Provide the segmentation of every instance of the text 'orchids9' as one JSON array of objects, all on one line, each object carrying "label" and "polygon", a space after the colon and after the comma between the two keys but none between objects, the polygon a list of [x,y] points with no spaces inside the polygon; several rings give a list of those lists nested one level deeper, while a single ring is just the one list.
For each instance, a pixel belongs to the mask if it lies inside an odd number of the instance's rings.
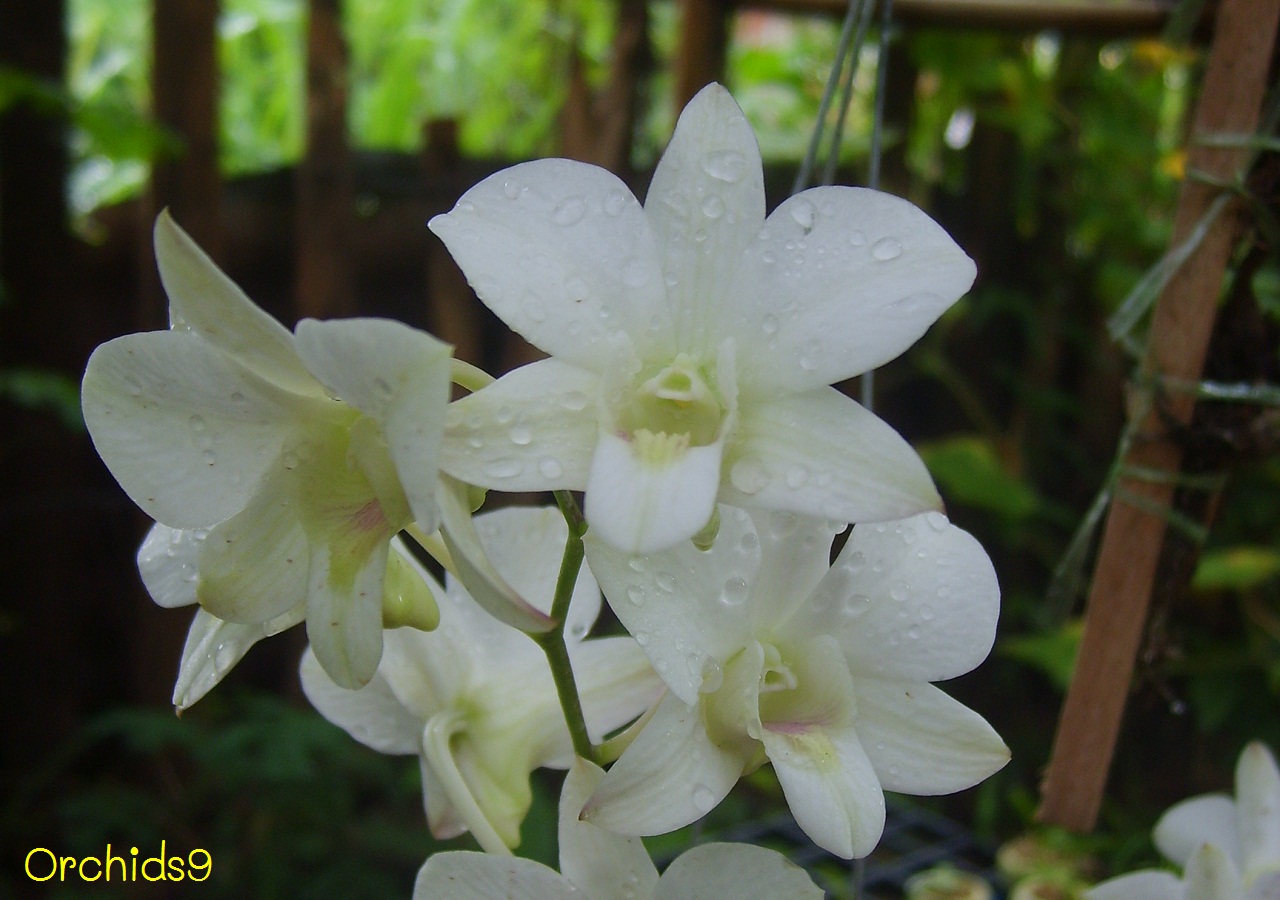
[{"label": "text 'orchids9'", "polygon": [[[423,867],[417,894],[451,884],[457,897],[692,896],[733,886],[788,885],[796,897],[816,888],[775,854],[716,845],[689,852],[660,877],[636,837],[683,827],[717,806],[743,775],[770,762],[797,822],[818,845],[845,859],[869,854],[885,824],[884,790],[936,794],[968,788],[1004,765],[1009,753],[988,723],[932,685],[976,667],[993,644],[1000,599],[993,567],[977,541],[948,522],[924,462],[888,424],[831,386],[897,357],[972,285],[975,266],[940,227],[910,203],[872,190],[824,186],[791,197],[766,218],[760,150],[742,112],[722,86],[710,85],[686,107],[642,205],[612,173],[566,159],[524,163],[485,179],[432,223],[484,304],[549,357],[494,379],[452,358],[449,346],[404,324],[374,319],[300,323],[292,333],[251,303],[165,214],[156,222],[156,254],[172,309],[170,330],[117,338],[93,353],[84,378],[84,416],[100,455],[132,499],[157,520],[137,557],[146,587],[160,606],[197,606],[173,697],[179,709],[198,701],[259,640],[304,620],[311,645],[300,669],[306,694],[322,714],[377,750],[420,757],[428,825],[441,838],[470,832],[488,855],[509,855],[531,802],[529,775],[536,767],[571,768],[560,806],[562,870],[449,853]],[[557,508],[475,511],[479,491],[556,491]],[[625,634],[585,639],[601,606],[600,587]],[[419,563],[420,549],[448,573],[444,588]],[[833,564],[833,538],[855,524]],[[472,392],[449,402],[454,379]]]}]

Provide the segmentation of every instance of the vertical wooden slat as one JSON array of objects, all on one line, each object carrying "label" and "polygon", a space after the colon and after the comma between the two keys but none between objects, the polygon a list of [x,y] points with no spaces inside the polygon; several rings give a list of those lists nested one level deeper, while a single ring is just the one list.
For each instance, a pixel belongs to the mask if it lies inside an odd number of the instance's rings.
[{"label": "vertical wooden slat", "polygon": [[[1171,504],[1174,486],[1170,482],[1121,477],[1105,528],[1087,608],[1085,630],[1043,786],[1039,819],[1080,831],[1090,831],[1095,825],[1115,746],[1146,616],[1167,523],[1159,511]],[[1222,0],[1195,121],[1194,134],[1251,133],[1256,128],[1280,12],[1276,0]],[[1143,374],[1197,381],[1203,367],[1226,265],[1239,232],[1239,218],[1228,208],[1167,286],[1156,306]],[[1177,474],[1182,461],[1181,447],[1167,436],[1168,427],[1160,413],[1147,412],[1134,447],[1124,461],[1128,467]],[[1217,197],[1219,190],[1193,178],[1184,183],[1175,220],[1173,244],[1182,244]],[[1245,151],[1191,144],[1187,169],[1227,183],[1236,178],[1245,159]],[[1172,393],[1166,399],[1164,415],[1184,424],[1189,422],[1195,401],[1189,396]]]},{"label": "vertical wooden slat", "polygon": [[307,138],[306,151],[297,173],[295,306],[298,317],[333,317],[351,315],[356,312],[350,251],[351,218],[354,206],[354,188],[346,120],[347,102],[347,46],[343,35],[339,0],[309,0],[307,55]]},{"label": "vertical wooden slat", "polygon": [[221,208],[222,186],[219,168],[219,148],[217,21],[220,4],[217,0],[153,0],[153,65],[151,74],[153,114],[159,124],[177,134],[183,148],[177,157],[163,157],[153,161],[148,203],[144,203],[144,245],[141,253],[142,293],[139,327],[153,328],[166,326],[165,304],[154,269],[149,235],[155,214],[167,207],[177,221],[215,261],[221,256]]},{"label": "vertical wooden slat", "polygon": [[682,0],[680,41],[675,62],[675,99],[677,113],[706,84],[724,79],[731,13],[732,8],[728,0]]}]

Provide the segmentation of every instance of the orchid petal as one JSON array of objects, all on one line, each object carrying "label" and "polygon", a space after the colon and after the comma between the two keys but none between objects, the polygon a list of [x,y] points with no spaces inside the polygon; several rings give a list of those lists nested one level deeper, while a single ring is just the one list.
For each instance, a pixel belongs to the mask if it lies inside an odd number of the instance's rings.
[{"label": "orchid petal", "polygon": [[263,488],[242,512],[211,529],[199,549],[197,595],[201,605],[220,618],[233,622],[250,623],[267,621],[306,601],[308,594],[308,569],[310,549],[307,535],[297,520],[297,511],[284,485],[285,473],[267,475]]},{"label": "orchid petal", "polygon": [[427,818],[429,831],[438,840],[447,840],[458,837],[467,832],[467,825],[453,805],[448,802],[444,783],[437,775],[425,755],[418,759],[423,792],[423,804]]},{"label": "orchid petal", "polygon": [[887,525],[856,525],[841,554],[810,600],[786,625],[798,634],[829,633],[838,637],[853,675],[921,682],[946,680],[974,669],[987,655],[993,643],[999,611],[999,588],[991,561],[976,539],[950,524],[942,514],[924,514]]},{"label": "orchid petal", "polygon": [[162,282],[170,301],[170,317],[175,330],[192,332],[229,357],[262,378],[288,391],[321,399],[324,393],[294,352],[292,335],[277,321],[251,301],[212,261],[176,223],[165,209],[157,218],[154,230],[155,252]]},{"label": "orchid petal", "polygon": [[296,329],[298,353],[320,382],[342,400],[378,422],[415,520],[427,532],[436,530],[439,518],[435,503],[436,479],[445,408],[449,399],[451,347],[428,334],[394,321],[375,319],[354,319],[328,322],[302,320]]},{"label": "orchid petal", "polygon": [[615,615],[641,644],[674,694],[688,704],[696,703],[704,678],[704,669],[710,664],[721,666],[750,640],[750,620],[744,613],[760,563],[760,545],[751,521],[744,511],[723,507],[718,537],[709,550],[699,551],[690,541],[649,557],[624,554],[589,531],[585,539],[587,562],[604,588]]},{"label": "orchid petal", "polygon": [[[756,631],[772,630],[790,616],[795,609],[807,602],[816,587],[828,573],[833,539],[836,532],[844,530],[845,525],[788,512],[757,510],[751,514],[761,548],[761,564],[750,593],[751,621]],[[729,507],[721,509],[727,514]]]},{"label": "orchid petal", "polygon": [[1214,844],[1205,843],[1189,858],[1184,874],[1183,882],[1187,900],[1234,900],[1243,896],[1244,889],[1239,872],[1225,850]]},{"label": "orchid petal", "polygon": [[605,776],[603,769],[579,758],[573,764],[564,782],[559,803],[558,835],[561,872],[578,890],[593,900],[619,900],[649,897],[658,881],[658,874],[640,838],[620,835],[579,819],[582,809]]},{"label": "orchid petal", "polygon": [[582,811],[581,818],[597,826],[626,835],[651,835],[669,832],[701,818],[723,800],[740,776],[747,761],[741,754],[715,745],[708,735],[698,708],[689,706],[671,693],[661,700],[651,720],[613,766]]},{"label": "orchid petal", "polygon": [[[519,823],[528,807],[527,799],[518,813],[504,802],[495,811],[492,801],[505,799],[503,786],[494,784],[491,773],[482,766],[475,765],[474,754],[456,746],[459,733],[465,729],[461,712],[447,709],[428,718],[422,734],[423,755],[444,789],[445,799],[475,838],[486,853],[509,855],[511,847],[519,843]],[[526,797],[530,794],[526,772],[520,772]],[[504,813],[497,822],[490,816],[493,812]],[[478,794],[491,801],[488,810]]]},{"label": "orchid petal", "polygon": [[678,319],[678,349],[712,357],[725,335],[721,320],[738,314],[730,309],[736,295],[730,288],[744,248],[753,240],[764,219],[765,202],[760,152],[754,133],[738,105],[724,87],[714,83],[703,88],[685,107],[651,181],[644,211],[656,237],[673,313]]},{"label": "orchid petal", "polygon": [[1203,843],[1214,843],[1238,863],[1244,859],[1237,824],[1236,803],[1226,794],[1205,794],[1179,802],[1165,812],[1157,823],[1154,832],[1154,840],[1157,847],[1167,859],[1184,868]]},{"label": "orchid petal", "polygon": [[525,632],[538,633],[550,630],[555,624],[547,614],[531,604],[512,588],[498,572],[488,557],[474,526],[465,501],[465,485],[443,477],[438,499],[442,517],[442,534],[453,561],[457,575],[472,599],[497,620]]},{"label": "orchid petal", "polygon": [[344,729],[359,742],[382,753],[397,755],[415,755],[421,752],[421,720],[404,707],[383,675],[379,672],[362,688],[350,690],[338,686],[321,667],[313,651],[308,649],[301,660],[300,677],[303,691],[309,701],[326,719]]},{"label": "orchid petal", "polygon": [[264,473],[276,463],[300,401],[246,370],[193,334],[158,332],[122,336],[97,348],[89,359],[82,387],[82,405],[86,423],[98,452],[131,499],[156,520],[177,528],[197,528],[211,526],[242,510],[254,494]]},{"label": "orchid petal", "polygon": [[883,789],[917,795],[948,794],[972,787],[1003,767],[1010,758],[1009,750],[996,732],[982,717],[932,685],[859,678],[853,682],[856,707],[855,723],[860,741],[876,772]]},{"label": "orchid petal", "polygon": [[[1084,895],[1085,900],[1186,900],[1187,894],[1182,882],[1172,873],[1155,870],[1145,870],[1110,879],[1089,889]],[[1209,898],[1196,898],[1196,900],[1209,900]]]},{"label": "orchid petal", "polygon": [[729,291],[755,299],[750,310],[737,309],[723,322],[724,332],[737,336],[741,357],[761,362],[742,376],[752,390],[802,391],[838,382],[877,367],[900,355],[950,306],[971,287],[976,273],[975,265],[936,222],[908,201],[869,189],[833,186],[811,189],[787,199],[769,216],[759,237],[733,267]]},{"label": "orchid petal", "polygon": [[1240,861],[1240,868],[1246,879],[1265,869],[1280,867],[1280,771],[1273,756],[1265,745],[1253,740],[1242,751],[1236,769],[1236,809],[1242,856],[1233,858]]},{"label": "orchid petal", "polygon": [[689,900],[693,898],[734,898],[738,900],[774,900],[785,897],[794,900],[821,900],[825,895],[804,870],[776,851],[751,845],[722,843],[710,843],[697,846],[678,857],[664,873],[652,895],[652,900]]},{"label": "orchid petal", "polygon": [[506,491],[581,490],[585,487],[599,428],[596,406],[600,380],[592,373],[554,359],[545,359],[515,369],[488,386],[449,405],[440,468],[461,481]]},{"label": "orchid petal", "polygon": [[449,851],[431,855],[416,877],[413,900],[438,900],[445,897],[456,900],[582,900],[582,896],[569,881],[543,864],[527,859],[466,851]]},{"label": "orchid petal", "polygon": [[[668,548],[697,534],[709,521],[714,511],[723,449],[723,437],[712,444],[674,450],[670,456],[660,452],[661,460],[646,459],[636,443],[602,430],[591,465],[586,490],[585,513],[591,528],[600,538],[622,550],[633,553],[649,553]],[[659,441],[671,436],[659,435]]]},{"label": "orchid petal", "polygon": [[[433,218],[428,226],[443,241],[481,300],[506,324],[537,347],[570,364],[601,373],[611,365],[607,338],[620,332],[636,335],[670,333],[653,236],[642,210],[625,184],[602,168],[563,159],[546,159],[516,165],[484,180],[465,193],[451,212]],[[649,327],[656,316],[657,332]]]},{"label": "orchid petal", "polygon": [[638,644],[628,636],[585,641],[571,648],[571,661],[589,735],[594,743],[599,743],[609,734],[627,724],[659,700],[663,686]]},{"label": "orchid petal", "polygon": [[347,556],[344,547],[325,544],[312,544],[309,563],[309,580],[306,622],[308,638],[319,662],[340,687],[355,689],[368,683],[375,674],[382,651],[382,598],[389,544],[382,542],[375,545],[363,559],[356,561]]},{"label": "orchid petal", "polygon": [[877,774],[860,741],[852,720],[855,698],[852,681],[836,641],[824,635],[804,643],[802,651],[789,654],[784,660],[795,677],[796,688],[760,694],[760,717],[763,730],[760,736],[798,826],[819,846],[843,858],[864,857],[872,851],[882,834],[885,818],[885,801]]},{"label": "orchid petal", "polygon": [[180,530],[156,523],[149,531],[137,554],[137,563],[143,583],[155,603],[163,608],[175,608],[197,603],[198,560],[201,547],[207,535],[207,530]]},{"label": "orchid petal", "polygon": [[276,619],[267,622],[250,625],[226,622],[201,609],[197,609],[185,642],[172,701],[178,712],[191,707],[222,680],[256,642],[286,629],[302,621],[304,617],[304,608],[299,606]]},{"label": "orchid petal", "polygon": [[928,470],[910,445],[884,421],[833,388],[826,387],[801,394],[741,401],[739,426],[728,448],[722,472],[720,500],[736,506],[784,510],[848,522],[876,521],[899,518],[942,507]]}]

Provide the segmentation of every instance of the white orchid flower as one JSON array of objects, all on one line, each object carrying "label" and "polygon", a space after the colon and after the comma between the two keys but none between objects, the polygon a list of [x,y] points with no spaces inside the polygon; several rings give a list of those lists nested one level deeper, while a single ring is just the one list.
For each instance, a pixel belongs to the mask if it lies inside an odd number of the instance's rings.
[{"label": "white orchid flower", "polygon": [[[274,619],[261,623],[247,624],[222,620],[202,608],[197,608],[183,650],[172,701],[178,713],[190,707],[217,685],[257,642],[302,622],[307,612],[304,601]],[[146,589],[158,605],[167,608],[197,606],[200,580],[200,550],[209,533],[205,530],[184,531],[157,524],[152,527],[138,552],[138,567]],[[408,626],[431,631],[438,624],[438,607],[429,585],[419,574],[419,568],[399,538],[392,538],[383,585],[382,616],[387,628]]]},{"label": "white orchid flower", "polygon": [[722,507],[720,531],[709,551],[699,551],[691,542],[650,556],[628,556],[587,534],[587,557],[615,613],[646,651],[669,690],[650,720],[608,774],[582,814],[597,825],[626,834],[661,834],[701,818],[724,798],[741,775],[770,760],[796,821],[816,844],[846,859],[868,855],[881,836],[885,814],[883,789],[913,794],[943,794],[971,787],[1006,764],[1009,750],[985,720],[929,683],[965,674],[984,659],[993,643],[1000,600],[992,563],[976,540],[935,512],[892,523],[855,526],[834,565],[828,567],[834,525],[786,513],[755,513]]},{"label": "white orchid flower", "polygon": [[971,285],[976,267],[936,222],[904,199],[848,186],[813,188],[787,200],[766,219],[760,151],[743,113],[723,87],[711,84],[690,101],[658,166],[643,209],[621,180],[603,169],[559,158],[530,162],[499,172],[468,191],[451,212],[430,221],[479,296],[505,323],[553,358],[524,366],[451,406],[442,468],[468,483],[509,491],[586,490],[586,515],[596,535],[629,552],[653,552],[692,536],[707,526],[717,503],[786,510],[850,521],[887,520],[941,507],[935,488],[919,457],[891,427],[829,385],[879,366],[903,352]]},{"label": "white orchid flower", "polygon": [[[519,828],[531,802],[529,775],[538,766],[568,768],[573,760],[572,744],[544,654],[530,637],[501,623],[482,610],[454,579],[448,578],[439,627],[431,633],[408,629],[387,632],[382,662],[368,686],[356,691],[344,690],[306,653],[301,670],[304,692],[321,713],[363,743],[384,753],[420,755],[425,804],[432,833],[444,839],[470,830],[485,851],[504,854],[519,843]],[[580,572],[567,618],[566,638],[590,736],[596,741],[642,714],[662,688],[641,650],[630,637],[582,640],[599,613],[601,594],[586,568]],[[491,562],[504,579],[524,595],[550,607],[568,527],[555,508],[508,508],[475,517],[475,529]]]},{"label": "white orchid flower", "polygon": [[508,900],[514,896],[527,900],[697,900],[701,898],[733,898],[737,900],[821,900],[823,894],[806,873],[775,850],[740,844],[712,843],[695,847],[674,860],[660,877],[640,839],[625,837],[578,820],[583,806],[604,776],[602,769],[578,758],[564,781],[559,807],[559,833],[560,873],[532,860],[462,851],[433,854],[420,871],[415,885],[414,900]]},{"label": "white orchid flower", "polygon": [[1091,900],[1274,900],[1280,896],[1280,774],[1274,756],[1264,744],[1254,741],[1245,746],[1236,767],[1236,799],[1220,793],[1193,797],[1173,806],[1158,820],[1154,834],[1156,846],[1167,859],[1184,869],[1183,879],[1163,870],[1147,870],[1120,876],[1093,887],[1086,896]]},{"label": "white orchid flower", "polygon": [[310,640],[327,672],[351,688],[369,681],[381,652],[383,586],[391,537],[415,519],[427,532],[436,528],[437,457],[450,385],[450,348],[426,333],[387,320],[301,321],[293,335],[242,293],[164,212],[155,227],[156,258],[170,302],[171,330],[123,336],[100,346],[90,358],[83,381],[83,415],[98,452],[129,496],[159,523],[182,531],[208,531],[199,551],[197,601],[214,619],[270,631],[303,608]]}]

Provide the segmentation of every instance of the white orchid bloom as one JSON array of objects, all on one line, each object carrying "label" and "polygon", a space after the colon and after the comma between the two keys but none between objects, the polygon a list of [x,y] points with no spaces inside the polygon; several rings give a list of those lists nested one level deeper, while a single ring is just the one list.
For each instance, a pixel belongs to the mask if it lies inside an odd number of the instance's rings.
[{"label": "white orchid bloom", "polygon": [[[173,705],[180,712],[190,707],[217,685],[257,642],[302,622],[307,614],[304,601],[274,619],[259,623],[249,624],[225,621],[198,607],[186,638],[173,695]],[[200,550],[209,533],[205,530],[181,531],[158,523],[153,526],[138,553],[138,567],[146,589],[158,605],[167,608],[197,606],[200,580]],[[383,584],[382,615],[387,628],[408,626],[431,631],[438,624],[438,606],[428,584],[399,538],[391,539],[386,573]]]},{"label": "white orchid bloom", "polygon": [[643,209],[621,180],[603,169],[559,158],[530,162],[496,173],[467,192],[452,211],[430,221],[479,296],[505,323],[552,357],[520,368],[450,407],[442,468],[468,483],[509,491],[586,490],[586,515],[596,535],[629,552],[653,552],[693,536],[709,523],[718,500],[736,506],[787,510],[847,521],[887,520],[941,507],[935,488],[919,457],[890,426],[830,386],[901,355],[971,285],[976,267],[936,222],[907,201],[867,189],[818,187],[788,199],[766,219],[760,151],[742,111],[723,87],[711,84],[690,101],[656,170]]},{"label": "white orchid bloom", "polygon": [[1193,797],[1173,806],[1158,820],[1154,834],[1156,846],[1166,858],[1185,870],[1183,879],[1161,869],[1136,872],[1105,881],[1088,891],[1088,900],[1274,900],[1280,896],[1280,774],[1274,757],[1265,745],[1255,741],[1246,745],[1236,766],[1236,799],[1220,793]]},{"label": "white orchid bloom", "polygon": [[507,900],[517,896],[525,900],[697,900],[701,898],[733,898],[737,900],[820,900],[823,895],[806,873],[775,850],[740,844],[714,843],[698,846],[679,856],[660,877],[640,839],[628,838],[579,820],[582,807],[605,775],[601,769],[578,758],[564,781],[559,807],[559,831],[560,874],[532,860],[462,851],[436,854],[421,868],[415,885],[414,900]]},{"label": "white orchid bloom", "polygon": [[310,642],[335,680],[352,687],[368,682],[381,654],[383,586],[391,537],[415,519],[427,532],[436,528],[437,457],[450,385],[450,348],[429,335],[395,322],[367,318],[325,323],[304,319],[292,335],[242,293],[164,212],[155,227],[156,258],[170,302],[171,330],[123,336],[100,346],[90,358],[83,382],[83,415],[98,452],[129,496],[159,523],[182,531],[208,531],[199,551],[197,602],[217,620],[271,631],[303,608]]},{"label": "white orchid bloom", "polygon": [[[337,686],[308,652],[301,667],[303,689],[319,712],[363,743],[384,753],[420,755],[425,804],[432,833],[446,839],[469,829],[487,852],[504,853],[519,843],[519,828],[531,802],[529,775],[538,766],[568,768],[573,760],[572,745],[545,656],[529,636],[500,623],[480,608],[455,580],[448,578],[439,627],[430,634],[406,628],[386,633],[383,659],[372,682],[355,692]],[[642,652],[630,637],[582,640],[600,612],[600,593],[586,568],[580,572],[567,618],[566,639],[589,733],[596,741],[640,715],[652,703],[662,688]],[[555,508],[508,508],[475,517],[475,529],[491,562],[504,579],[524,595],[550,607],[568,528]]]},{"label": "white orchid bloom", "polygon": [[883,789],[913,794],[943,794],[971,787],[1006,764],[1009,750],[985,720],[929,683],[967,673],[986,657],[994,639],[1000,597],[991,562],[976,540],[935,512],[888,524],[855,526],[834,565],[829,565],[833,526],[787,513],[755,513],[722,506],[720,532],[709,550],[700,552],[691,542],[650,556],[628,556],[587,534],[587,557],[615,613],[646,651],[669,690],[645,727],[609,772],[582,815],[597,825],[626,834],[661,834],[701,818],[724,798],[741,775],[770,760],[796,821],[816,844],[846,859],[868,855],[881,836],[885,813]]}]

